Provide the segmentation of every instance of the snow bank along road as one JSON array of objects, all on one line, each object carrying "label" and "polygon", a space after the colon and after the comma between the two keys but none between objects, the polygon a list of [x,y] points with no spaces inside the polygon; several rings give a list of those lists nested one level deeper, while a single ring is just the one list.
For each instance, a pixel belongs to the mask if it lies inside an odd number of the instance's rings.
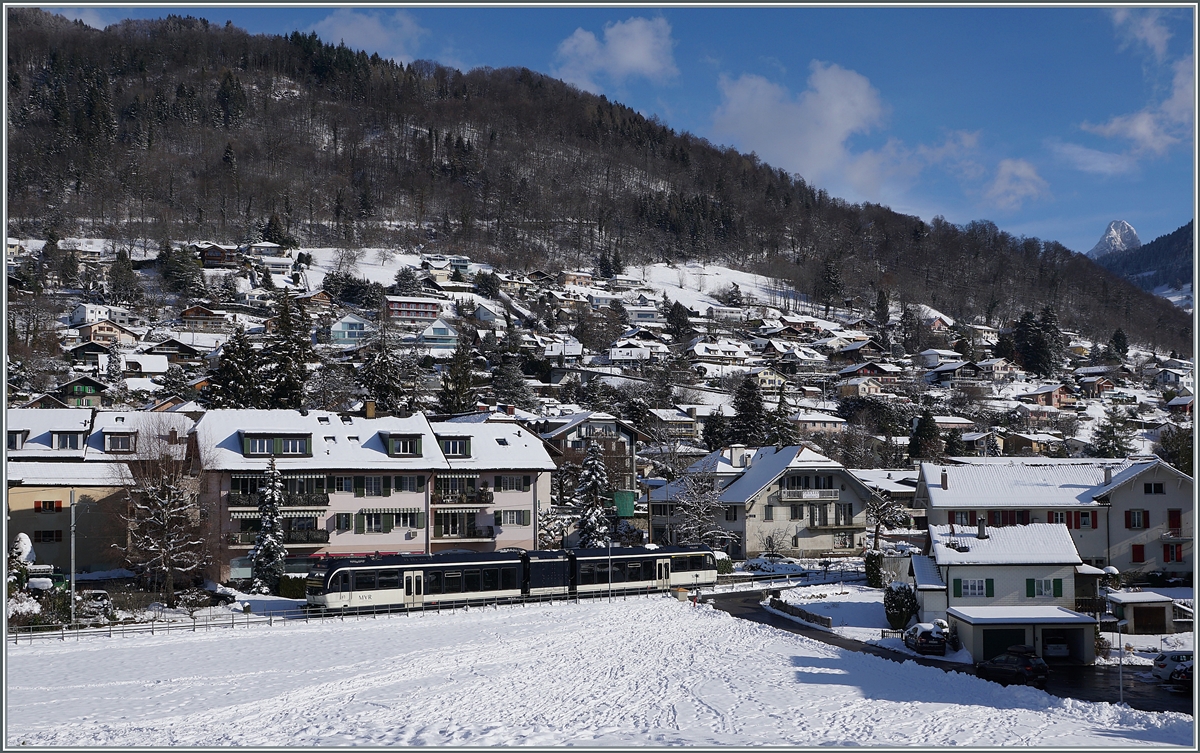
[{"label": "snow bank along road", "polygon": [[555,604],[307,624],[286,621],[248,629],[7,646],[6,745],[94,746],[519,745],[632,745],[1083,746],[1192,745],[1192,718],[1058,698],[1033,688],[1003,687],[957,673],[855,653],[662,596],[623,601]]}]

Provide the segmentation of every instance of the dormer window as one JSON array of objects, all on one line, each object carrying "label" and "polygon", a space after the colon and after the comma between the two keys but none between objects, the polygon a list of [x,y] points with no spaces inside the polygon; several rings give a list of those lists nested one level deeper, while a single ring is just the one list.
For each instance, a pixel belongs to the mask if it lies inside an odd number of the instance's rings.
[{"label": "dormer window", "polygon": [[55,449],[67,449],[76,450],[80,448],[80,437],[79,433],[71,432],[53,433],[53,445]]},{"label": "dormer window", "polygon": [[283,438],[281,442],[280,454],[287,455],[301,455],[306,453],[306,440],[302,438]]},{"label": "dormer window", "polygon": [[440,440],[441,447],[445,455],[464,457],[470,455],[470,438],[450,438]]},{"label": "dormer window", "polygon": [[21,450],[24,444],[26,433],[25,431],[9,431],[7,434],[7,450]]},{"label": "dormer window", "polygon": [[105,434],[105,450],[108,452],[120,453],[133,452],[135,444],[133,434],[122,433],[124,434]]},{"label": "dormer window", "polygon": [[247,441],[246,454],[255,455],[266,455],[270,454],[272,441],[268,438],[249,438]]},{"label": "dormer window", "polygon": [[248,457],[255,456],[311,456],[311,436],[305,436],[295,437],[243,436],[243,454]]},{"label": "dormer window", "polygon": [[388,449],[388,454],[393,457],[399,457],[404,456],[417,457],[421,455],[422,448],[420,436],[393,436],[388,437],[387,443]]}]

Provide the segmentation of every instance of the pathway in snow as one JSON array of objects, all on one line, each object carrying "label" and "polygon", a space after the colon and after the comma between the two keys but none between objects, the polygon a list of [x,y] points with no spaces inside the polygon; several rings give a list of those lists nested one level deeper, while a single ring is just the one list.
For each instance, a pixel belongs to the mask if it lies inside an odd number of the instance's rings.
[{"label": "pathway in snow", "polygon": [[1067,746],[1190,745],[1193,721],[1185,715],[1142,712],[1057,698],[1031,688],[1004,688],[966,675],[854,653],[665,597],[611,602],[569,603],[315,624],[287,623],[241,630],[7,646],[7,744],[71,746],[542,745],[876,745]]}]

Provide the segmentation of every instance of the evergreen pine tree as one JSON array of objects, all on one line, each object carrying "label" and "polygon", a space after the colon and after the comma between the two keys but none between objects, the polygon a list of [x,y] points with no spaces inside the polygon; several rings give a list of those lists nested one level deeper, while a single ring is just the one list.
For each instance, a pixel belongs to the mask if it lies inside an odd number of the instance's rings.
[{"label": "evergreen pine tree", "polygon": [[1122,407],[1114,405],[1107,409],[1102,420],[1098,422],[1093,432],[1092,449],[1095,456],[1107,458],[1123,458],[1128,456],[1132,449],[1133,429],[1129,418]]},{"label": "evergreen pine tree", "polygon": [[268,404],[272,407],[297,409],[303,407],[305,386],[309,375],[307,364],[317,360],[312,348],[309,319],[299,304],[283,290],[276,296],[277,330],[268,341],[264,359],[267,366],[263,387],[270,400]]},{"label": "evergreen pine tree", "polygon": [[164,375],[157,379],[164,395],[174,395],[186,399],[195,397],[196,390],[189,384],[188,376],[180,365],[172,364]]},{"label": "evergreen pine tree", "polygon": [[564,537],[568,527],[568,523],[562,516],[547,506],[539,511],[537,521],[538,528],[537,533],[538,548],[543,550],[556,549],[565,547]]},{"label": "evergreen pine tree", "polygon": [[737,413],[729,420],[729,442],[743,444],[749,447],[757,447],[767,443],[766,415],[758,383],[755,379],[745,376],[736,389],[732,406]]},{"label": "evergreen pine tree", "polygon": [[249,592],[259,594],[278,594],[280,581],[285,572],[286,550],[280,512],[284,493],[282,475],[276,466],[275,457],[270,457],[265,484],[259,490],[259,502],[258,506],[260,526],[256,536],[254,545],[250,552],[252,584]]},{"label": "evergreen pine tree", "polygon": [[614,276],[624,274],[625,270],[625,265],[620,253],[619,249],[614,249],[614,250],[611,256],[611,264]]},{"label": "evergreen pine tree", "polygon": [[108,300],[119,305],[135,305],[141,303],[144,297],[144,293],[140,278],[133,268],[128,252],[121,248],[116,254],[116,258],[110,266],[107,280],[108,284]]},{"label": "evergreen pine tree", "polygon": [[832,305],[838,302],[844,294],[844,289],[839,270],[832,259],[826,258],[823,263],[822,275],[819,283],[817,299],[824,304],[824,316],[828,317]]},{"label": "evergreen pine tree", "polygon": [[110,385],[114,385],[123,384],[124,375],[122,368],[123,355],[119,347],[115,345],[110,348],[106,365],[105,374],[105,381]]},{"label": "evergreen pine tree", "polygon": [[579,543],[582,548],[595,548],[605,546],[609,539],[610,527],[609,516],[605,508],[605,498],[601,495],[610,490],[608,475],[601,445],[596,442],[590,442],[579,475],[579,480],[574,491],[577,502],[581,507],[581,515],[578,525]]},{"label": "evergreen pine tree", "polygon": [[939,431],[932,412],[928,409],[924,409],[918,421],[909,443],[909,454],[911,458],[930,459],[940,456],[943,447]]},{"label": "evergreen pine tree", "polygon": [[702,436],[706,447],[710,450],[716,450],[726,446],[731,443],[729,432],[730,431],[728,419],[724,414],[722,409],[719,405],[717,410],[710,414],[704,423]]},{"label": "evergreen pine tree", "polygon": [[963,440],[961,429],[951,429],[947,434],[945,442],[944,454],[950,457],[959,457],[966,455],[966,446]]},{"label": "evergreen pine tree", "polygon": [[1128,341],[1126,335],[1121,328],[1117,328],[1114,332],[1109,341],[1109,349],[1115,357],[1123,359],[1128,355]]},{"label": "evergreen pine tree", "polygon": [[492,379],[492,391],[497,403],[511,404],[524,410],[533,410],[539,404],[527,384],[518,364],[518,359],[510,356],[503,359],[499,365],[493,370]]},{"label": "evergreen pine tree", "polygon": [[411,296],[421,291],[421,283],[417,275],[416,269],[410,266],[405,265],[398,270],[394,278],[394,282],[392,288],[396,295],[405,296]]},{"label": "evergreen pine tree", "polygon": [[442,386],[438,397],[439,411],[448,414],[458,414],[474,411],[478,397],[474,390],[474,381],[471,350],[466,337],[460,337],[453,355],[442,371]]},{"label": "evergreen pine tree", "polygon": [[1189,476],[1194,476],[1194,462],[1193,458],[1194,438],[1193,433],[1189,427],[1170,426],[1161,432],[1159,441],[1154,450],[1157,455],[1181,472]]},{"label": "evergreen pine tree", "polygon": [[266,407],[268,403],[262,387],[261,364],[261,354],[254,348],[240,325],[227,342],[222,346],[220,362],[216,370],[211,374],[205,396],[213,408],[255,408]]},{"label": "evergreen pine tree", "polygon": [[787,407],[785,401],[781,398],[776,407],[767,417],[768,432],[767,443],[782,447],[794,446],[799,444],[799,431],[795,423],[790,418],[791,412]]},{"label": "evergreen pine tree", "polygon": [[377,409],[383,413],[400,413],[406,411],[406,388],[402,377],[400,360],[395,352],[385,345],[381,344],[367,355],[357,373],[356,378],[369,397],[375,401]]},{"label": "evergreen pine tree", "polygon": [[875,305],[873,310],[873,314],[876,324],[881,330],[886,329],[888,323],[890,319],[890,301],[887,292],[882,288],[878,288]]},{"label": "evergreen pine tree", "polygon": [[696,333],[690,322],[688,309],[677,300],[669,308],[666,315],[667,330],[676,343],[685,343],[694,338]]}]

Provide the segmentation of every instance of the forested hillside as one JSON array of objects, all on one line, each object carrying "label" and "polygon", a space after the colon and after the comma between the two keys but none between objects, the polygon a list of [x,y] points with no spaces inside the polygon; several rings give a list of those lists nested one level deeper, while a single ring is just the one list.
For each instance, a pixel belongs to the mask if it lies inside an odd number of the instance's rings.
[{"label": "forested hillside", "polygon": [[819,300],[873,302],[880,287],[895,301],[921,302],[955,316],[1002,324],[1049,304],[1058,310],[1063,327],[1105,341],[1118,326],[1135,342],[1190,352],[1190,317],[1053,241],[1013,236],[984,220],[957,227],[936,217],[927,223],[877,205],[845,203],[796,176],[641,116],[629,108],[526,69],[479,69],[464,73],[421,60],[406,66],[320,41],[315,35],[263,36],[190,18],[124,22],[101,32],[34,9],[11,9],[8,28],[8,235],[83,234],[156,245],[162,238],[228,241],[250,238],[273,214],[300,243],[312,245],[431,247],[516,269],[592,266],[603,251],[630,263],[692,259],[722,261],[769,273]]},{"label": "forested hillside", "polygon": [[1186,225],[1136,249],[1108,254],[1098,259],[1097,263],[1116,274],[1130,280],[1145,290],[1152,290],[1164,284],[1177,289],[1193,279],[1194,248],[1193,223],[1189,221]]}]

